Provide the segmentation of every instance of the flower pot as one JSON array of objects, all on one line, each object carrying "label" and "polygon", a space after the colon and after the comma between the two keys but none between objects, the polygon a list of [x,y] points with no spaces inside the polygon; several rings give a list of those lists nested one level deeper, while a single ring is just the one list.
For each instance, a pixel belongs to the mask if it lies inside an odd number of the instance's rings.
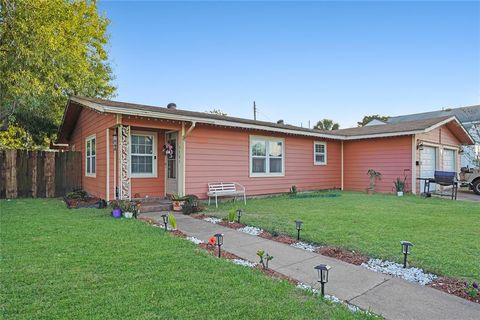
[{"label": "flower pot", "polygon": [[173,203],[173,211],[182,211],[182,207],[185,201],[181,200],[183,201],[178,200],[174,200]]},{"label": "flower pot", "polygon": [[124,212],[124,217],[128,219],[131,219],[133,216],[133,212]]},{"label": "flower pot", "polygon": [[404,193],[402,192],[404,191],[397,191],[397,196],[402,197]]},{"label": "flower pot", "polygon": [[117,208],[116,208],[112,210],[112,216],[115,218],[121,218],[122,214],[122,213],[121,209]]}]

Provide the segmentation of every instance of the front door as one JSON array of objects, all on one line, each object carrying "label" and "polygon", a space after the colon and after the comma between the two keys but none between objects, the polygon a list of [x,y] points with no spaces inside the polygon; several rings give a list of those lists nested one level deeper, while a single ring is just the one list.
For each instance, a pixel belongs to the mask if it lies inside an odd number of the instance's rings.
[{"label": "front door", "polygon": [[166,145],[169,150],[166,155],[166,194],[178,194],[178,154],[177,150],[178,146],[178,132],[166,132]]},{"label": "front door", "polygon": [[[437,149],[436,147],[424,146],[422,150],[420,150],[420,162],[421,160],[420,169],[420,178],[434,178],[434,174],[436,169],[436,165],[437,161],[436,162]],[[430,190],[435,192],[436,188],[436,184],[430,184]],[[421,181],[421,193],[424,189],[424,181]]]}]

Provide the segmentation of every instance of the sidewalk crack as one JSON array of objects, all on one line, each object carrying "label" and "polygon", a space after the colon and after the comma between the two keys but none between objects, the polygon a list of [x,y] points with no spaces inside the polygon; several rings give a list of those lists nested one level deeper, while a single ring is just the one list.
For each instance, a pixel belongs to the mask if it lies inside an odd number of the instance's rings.
[{"label": "sidewalk crack", "polygon": [[370,288],[362,293],[361,293],[354,297],[348,300],[345,301],[353,304],[352,301],[361,296],[362,296],[376,288],[390,280],[392,279],[390,278],[386,278],[388,279],[385,279],[381,282]]}]

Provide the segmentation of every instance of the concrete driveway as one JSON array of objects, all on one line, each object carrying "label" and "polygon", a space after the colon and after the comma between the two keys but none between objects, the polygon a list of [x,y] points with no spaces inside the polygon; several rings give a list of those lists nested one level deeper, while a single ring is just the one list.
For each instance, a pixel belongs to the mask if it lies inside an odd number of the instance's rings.
[{"label": "concrete driveway", "polygon": [[477,195],[472,191],[464,189],[459,189],[458,192],[457,196],[457,200],[469,201],[473,201],[480,202],[480,195]]}]

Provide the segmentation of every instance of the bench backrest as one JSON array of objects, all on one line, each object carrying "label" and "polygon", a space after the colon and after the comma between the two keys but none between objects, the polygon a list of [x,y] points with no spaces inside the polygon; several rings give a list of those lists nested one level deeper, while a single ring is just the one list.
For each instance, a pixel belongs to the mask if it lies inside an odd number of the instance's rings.
[{"label": "bench backrest", "polygon": [[451,185],[455,182],[456,176],[456,172],[440,171],[435,171],[434,175],[435,179],[435,183],[442,185]]},{"label": "bench backrest", "polygon": [[225,183],[219,182],[221,183],[209,183],[208,186],[209,192],[230,191],[234,192],[238,190],[236,190],[236,184],[234,183]]}]

